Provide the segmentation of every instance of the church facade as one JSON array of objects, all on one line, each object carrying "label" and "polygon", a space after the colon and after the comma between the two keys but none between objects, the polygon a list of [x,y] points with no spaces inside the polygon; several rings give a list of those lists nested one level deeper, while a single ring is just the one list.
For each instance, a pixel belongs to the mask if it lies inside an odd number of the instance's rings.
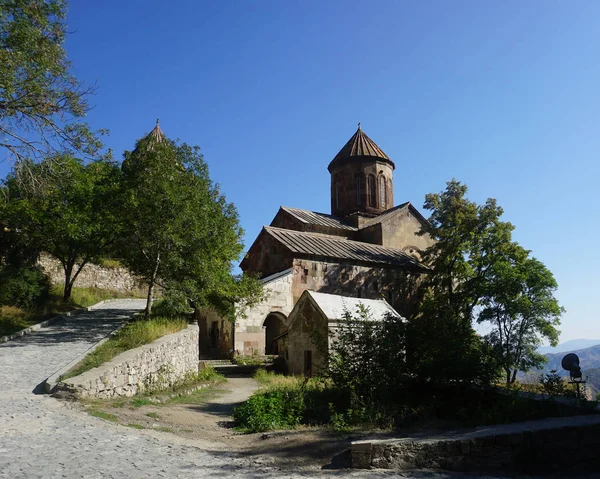
[{"label": "church facade", "polygon": [[393,172],[396,164],[363,131],[360,127],[329,164],[328,169],[331,176],[331,214],[321,213],[281,206],[269,226],[264,226],[240,265],[242,271],[260,275],[267,296],[262,303],[247,310],[235,323],[233,334],[233,349],[239,354],[279,354],[280,337],[287,335],[287,318],[304,291],[311,291],[367,299],[384,299],[402,315],[406,315],[412,306],[419,278],[429,270],[420,261],[420,253],[433,243],[427,234],[418,234],[426,220],[410,202],[394,205]]}]

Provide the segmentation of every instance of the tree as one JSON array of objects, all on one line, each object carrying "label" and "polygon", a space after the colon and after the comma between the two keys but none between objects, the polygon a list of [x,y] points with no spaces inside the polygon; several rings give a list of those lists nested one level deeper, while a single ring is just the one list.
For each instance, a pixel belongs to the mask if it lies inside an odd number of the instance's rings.
[{"label": "tree", "polygon": [[433,382],[464,381],[488,382],[493,378],[495,366],[490,357],[487,345],[476,335],[473,327],[474,313],[485,291],[487,278],[490,274],[490,267],[509,241],[513,226],[509,223],[500,221],[502,211],[491,198],[482,206],[466,199],[467,187],[456,180],[448,181],[446,190],[440,193],[427,195],[424,207],[431,212],[428,224],[422,228],[421,234],[428,234],[436,242],[423,253],[423,261],[433,269],[422,284],[424,293],[419,305],[417,314],[410,318],[411,328],[409,352],[420,376]]},{"label": "tree", "polygon": [[6,193],[6,202],[2,210],[3,217],[0,221],[9,231],[13,244],[20,245],[20,250],[48,253],[60,262],[64,270],[65,280],[63,299],[68,301],[75,281],[87,263],[98,260],[109,252],[119,232],[119,220],[116,214],[118,205],[120,171],[115,163],[102,160],[84,165],[83,161],[68,155],[63,155],[59,158],[50,158],[29,166],[30,179],[40,186],[34,191],[19,181],[15,172],[11,173],[2,185]]},{"label": "tree", "polygon": [[[558,334],[555,328],[562,310],[551,294],[557,286],[550,272],[539,261],[527,257],[529,253],[512,240],[513,225],[500,219],[503,212],[494,199],[489,199],[481,206],[467,199],[467,186],[453,179],[442,193],[426,195],[425,208],[431,212],[428,225],[423,227],[422,234],[428,233],[436,243],[425,251],[424,259],[434,270],[425,281],[423,298],[418,313],[411,322],[413,343],[410,349],[424,376],[434,380],[491,380],[497,367],[511,370],[510,379],[514,382],[515,368],[527,368],[539,363],[540,357],[536,356],[535,347],[541,336],[554,341]],[[473,323],[494,320],[495,330],[484,340],[474,333]]]},{"label": "tree", "polygon": [[529,252],[514,243],[511,252],[504,257],[497,260],[493,265],[487,293],[482,300],[482,307],[477,322],[489,321],[493,326],[493,331],[486,337],[496,351],[505,372],[507,385],[515,382],[518,371],[527,371],[541,367],[547,359],[536,351],[544,337],[554,347],[558,342],[559,333],[556,328],[560,321],[560,317],[564,310],[553,295],[557,284],[551,272],[538,260],[529,256]]},{"label": "tree", "polygon": [[241,240],[242,234],[236,209],[220,192],[210,179],[208,169],[198,148],[169,141],[157,126],[150,135],[138,141],[133,152],[126,152],[122,168],[126,195],[124,207],[125,229],[122,239],[121,255],[129,268],[148,282],[146,317],[151,313],[155,285],[159,284],[172,293],[184,296],[195,309],[211,306],[230,317],[234,316],[234,304],[255,297],[261,289],[257,281],[247,277],[233,277],[231,261],[238,259],[243,247]]},{"label": "tree", "polygon": [[31,176],[30,163],[21,161],[27,158],[38,160],[45,159],[50,166],[48,158],[60,159],[56,152],[78,152],[92,157],[102,147],[96,136],[81,119],[90,108],[87,98],[95,89],[77,81],[71,72],[71,66],[64,49],[66,30],[66,3],[62,0],[0,0],[0,146],[7,151],[7,156],[18,161],[15,176]]}]

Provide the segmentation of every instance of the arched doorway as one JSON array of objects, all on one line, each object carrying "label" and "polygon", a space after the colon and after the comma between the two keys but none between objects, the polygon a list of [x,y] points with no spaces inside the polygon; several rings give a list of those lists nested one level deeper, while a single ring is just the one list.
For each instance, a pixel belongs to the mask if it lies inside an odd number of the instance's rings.
[{"label": "arched doorway", "polygon": [[265,354],[270,355],[275,355],[279,353],[276,338],[286,331],[285,322],[285,316],[280,313],[270,313],[263,322],[263,326],[265,330]]}]

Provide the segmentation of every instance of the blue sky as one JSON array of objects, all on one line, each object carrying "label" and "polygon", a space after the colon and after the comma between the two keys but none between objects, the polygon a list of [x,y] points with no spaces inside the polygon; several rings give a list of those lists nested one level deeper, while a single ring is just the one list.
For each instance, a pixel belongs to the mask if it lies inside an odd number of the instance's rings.
[{"label": "blue sky", "polygon": [[[263,225],[269,223],[281,204],[329,213],[329,178],[326,165],[355,131],[357,123],[395,162],[395,203],[409,200],[421,209],[425,193],[441,191],[453,176],[469,185],[471,198],[480,203],[493,196],[505,210],[505,218],[516,226],[514,237],[553,271],[560,285],[557,295],[568,311],[563,320],[561,340],[600,337],[600,263],[597,194],[600,177],[600,63],[599,2],[531,1],[315,1],[199,1],[105,0],[101,2],[70,1],[68,51],[78,78],[99,85],[89,120],[92,126],[112,131],[106,142],[118,158],[160,119],[164,133],[201,146],[213,178],[238,207],[248,248]],[[0,174],[5,174],[9,165],[1,163]]]}]

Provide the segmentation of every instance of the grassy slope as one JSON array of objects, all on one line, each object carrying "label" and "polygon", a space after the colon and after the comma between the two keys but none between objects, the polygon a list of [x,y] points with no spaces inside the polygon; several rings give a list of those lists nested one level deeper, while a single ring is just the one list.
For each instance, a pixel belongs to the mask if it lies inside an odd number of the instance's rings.
[{"label": "grassy slope", "polygon": [[79,363],[61,378],[62,380],[75,376],[109,361],[122,352],[150,343],[163,336],[177,332],[187,327],[188,323],[187,319],[174,319],[159,317],[155,317],[148,320],[140,320],[134,321],[126,325],[111,338],[87,356]]}]

